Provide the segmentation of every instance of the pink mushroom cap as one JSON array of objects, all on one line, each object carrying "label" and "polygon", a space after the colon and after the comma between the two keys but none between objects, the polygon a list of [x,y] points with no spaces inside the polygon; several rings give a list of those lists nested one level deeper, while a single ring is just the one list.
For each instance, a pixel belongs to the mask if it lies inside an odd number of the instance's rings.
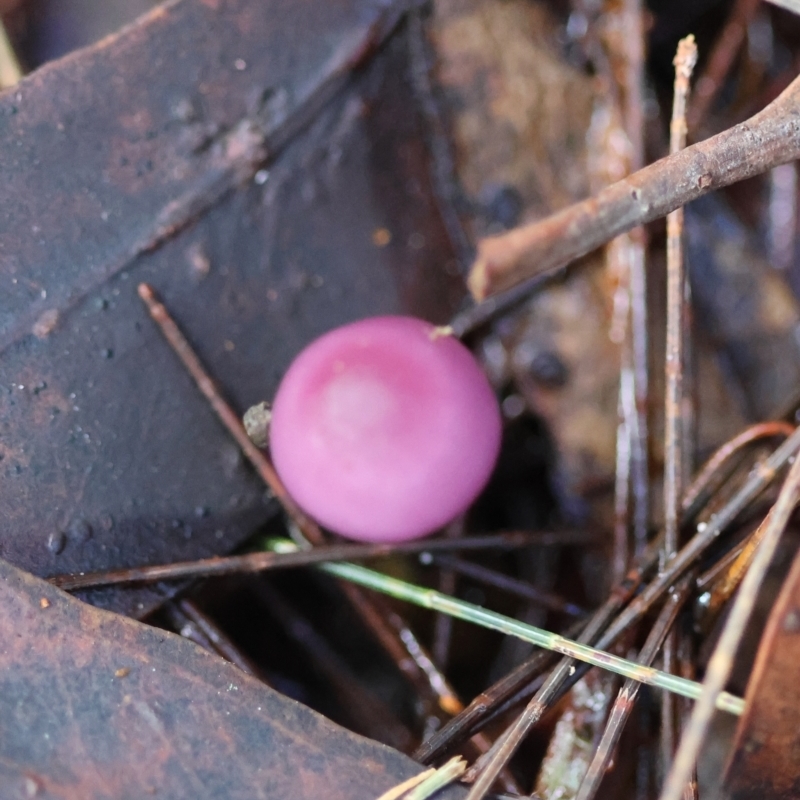
[{"label": "pink mushroom cap", "polygon": [[324,526],[347,537],[365,542],[392,542],[413,539],[435,531],[467,509],[487,483],[499,453],[501,422],[497,400],[482,370],[468,349],[452,336],[438,335],[431,324],[411,317],[389,316],[367,319],[335,329],[310,344],[296,358],[282,380],[274,400],[270,430],[270,445],[275,467],[295,501]]}]

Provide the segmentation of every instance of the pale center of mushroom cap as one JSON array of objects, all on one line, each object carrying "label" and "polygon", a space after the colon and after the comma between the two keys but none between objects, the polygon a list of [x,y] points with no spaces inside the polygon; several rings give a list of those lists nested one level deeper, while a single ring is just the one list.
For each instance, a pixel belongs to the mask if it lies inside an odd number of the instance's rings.
[{"label": "pale center of mushroom cap", "polygon": [[323,413],[324,434],[349,442],[360,442],[372,440],[377,436],[383,438],[395,428],[396,416],[398,412],[398,402],[393,387],[389,386],[377,377],[355,371],[346,371],[336,376],[325,388],[321,405]]}]

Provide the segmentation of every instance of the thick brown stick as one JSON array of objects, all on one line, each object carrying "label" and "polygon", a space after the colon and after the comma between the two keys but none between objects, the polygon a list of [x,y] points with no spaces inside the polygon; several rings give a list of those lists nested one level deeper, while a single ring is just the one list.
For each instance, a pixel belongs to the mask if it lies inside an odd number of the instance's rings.
[{"label": "thick brown stick", "polygon": [[752,118],[711,138],[658,161],[601,191],[598,195],[571,206],[543,220],[479,241],[477,257],[468,280],[469,288],[478,301],[529,278],[562,267],[633,227],[652,221],[707,193],[756,175],[800,157],[800,79],[795,79],[779,97]]}]

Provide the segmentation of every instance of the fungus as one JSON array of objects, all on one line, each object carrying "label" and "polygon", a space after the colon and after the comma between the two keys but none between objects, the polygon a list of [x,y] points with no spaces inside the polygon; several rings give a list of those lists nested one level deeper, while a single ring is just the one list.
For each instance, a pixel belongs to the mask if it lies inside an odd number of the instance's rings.
[{"label": "fungus", "polygon": [[367,319],[335,329],[310,344],[296,358],[280,383],[272,409],[269,440],[275,467],[296,502],[323,525],[347,537],[361,541],[392,542],[414,539],[435,531],[466,510],[487,483],[499,452],[502,424],[496,397],[476,360],[463,344],[426,322],[411,317],[387,316]]}]

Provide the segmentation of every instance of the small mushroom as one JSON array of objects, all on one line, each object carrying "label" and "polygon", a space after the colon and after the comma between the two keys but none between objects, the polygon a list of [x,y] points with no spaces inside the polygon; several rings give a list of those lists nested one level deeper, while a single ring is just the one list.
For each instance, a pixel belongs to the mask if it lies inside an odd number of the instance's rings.
[{"label": "small mushroom", "polygon": [[483,372],[469,350],[450,335],[438,335],[435,326],[411,317],[388,316],[367,319],[330,331],[303,350],[290,367],[279,387],[272,409],[269,436],[274,465],[291,495],[306,512],[335,532],[360,541],[387,542],[413,539],[435,531],[466,510],[487,483],[498,455],[501,435],[501,419],[497,400]]}]

